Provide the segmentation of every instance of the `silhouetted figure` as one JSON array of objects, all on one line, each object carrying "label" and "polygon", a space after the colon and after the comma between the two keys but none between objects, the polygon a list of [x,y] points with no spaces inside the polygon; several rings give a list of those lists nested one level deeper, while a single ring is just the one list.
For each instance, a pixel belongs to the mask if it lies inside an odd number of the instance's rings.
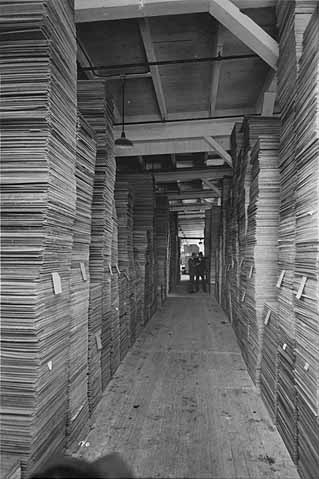
[{"label": "silhouetted figure", "polygon": [[130,479],[134,478],[133,473],[118,453],[113,453],[101,457],[93,462],[89,462],[83,459],[67,456],[57,457],[48,462],[47,464],[31,475],[29,479],[86,479]]},{"label": "silhouetted figure", "polygon": [[197,272],[197,266],[198,260],[197,256],[195,252],[193,252],[191,258],[189,258],[188,265],[188,270],[190,278],[190,293],[194,293],[196,288],[195,287],[195,280]]},{"label": "silhouetted figure", "polygon": [[201,279],[203,290],[205,292],[206,292],[206,288],[207,268],[207,261],[202,252],[200,252],[198,257],[198,261],[196,267],[196,291],[199,291],[199,283]]}]

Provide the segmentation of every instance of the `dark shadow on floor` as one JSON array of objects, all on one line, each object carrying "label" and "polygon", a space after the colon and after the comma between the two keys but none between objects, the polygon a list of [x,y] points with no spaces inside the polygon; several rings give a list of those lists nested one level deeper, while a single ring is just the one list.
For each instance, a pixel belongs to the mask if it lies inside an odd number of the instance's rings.
[{"label": "dark shadow on floor", "polygon": [[199,291],[194,293],[190,293],[191,285],[190,287],[190,282],[188,279],[187,281],[183,281],[179,282],[174,292],[173,290],[169,295],[171,297],[176,297],[187,296],[191,298],[195,296],[202,295],[208,295],[208,293],[203,291],[202,285],[200,285]]}]

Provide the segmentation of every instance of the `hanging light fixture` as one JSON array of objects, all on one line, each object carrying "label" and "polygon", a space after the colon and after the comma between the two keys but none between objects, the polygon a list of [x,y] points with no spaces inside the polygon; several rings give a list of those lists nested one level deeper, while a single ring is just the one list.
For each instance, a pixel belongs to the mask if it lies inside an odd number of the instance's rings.
[{"label": "hanging light fixture", "polygon": [[127,138],[126,137],[124,129],[125,121],[124,122],[125,116],[125,77],[123,77],[122,80],[122,128],[121,137],[115,140],[115,144],[117,147],[124,148],[130,148],[133,146],[133,142]]}]

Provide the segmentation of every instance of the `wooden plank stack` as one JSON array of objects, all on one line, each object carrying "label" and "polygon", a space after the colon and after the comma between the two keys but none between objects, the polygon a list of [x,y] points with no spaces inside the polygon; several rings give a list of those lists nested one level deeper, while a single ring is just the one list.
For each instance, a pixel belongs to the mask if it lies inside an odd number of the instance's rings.
[{"label": "wooden plank stack", "polygon": [[211,231],[210,250],[211,254],[210,255],[210,290],[213,295],[214,291],[216,293],[217,282],[218,266],[218,247],[219,235],[221,220],[221,206],[213,206],[211,210]]},{"label": "wooden plank stack", "polygon": [[179,280],[179,267],[180,253],[178,233],[178,216],[176,212],[170,212],[169,217],[169,270],[169,292],[175,291],[177,283]]},{"label": "wooden plank stack", "polygon": [[276,423],[277,411],[277,395],[278,373],[278,305],[277,301],[273,302],[266,301],[264,308],[262,320],[264,325],[263,329],[261,366],[260,387],[261,396],[274,423]]},{"label": "wooden plank stack", "polygon": [[247,364],[249,372],[255,384],[259,385],[263,324],[262,318],[265,301],[276,301],[277,292],[275,286],[278,274],[277,263],[277,249],[279,218],[279,203],[280,199],[278,158],[280,122],[273,119],[273,131],[277,131],[277,135],[260,135],[255,145],[251,151],[251,175],[250,196],[248,210],[248,223],[246,239],[245,265],[246,275],[246,294],[244,300],[246,317],[249,325],[248,352]]},{"label": "wooden plank stack", "polygon": [[16,455],[21,459],[24,472],[28,473],[55,454],[61,453],[65,445],[66,432],[68,379],[68,361],[70,338],[70,296],[71,260],[76,193],[75,175],[76,125],[76,50],[74,20],[71,2],[54,1],[14,2],[8,3],[2,14],[2,32],[0,46],[0,60],[4,65],[1,76],[1,149],[1,184],[3,220],[2,263],[1,372],[2,413],[1,436],[1,453]]},{"label": "wooden plank stack", "polygon": [[241,335],[240,329],[241,327],[241,316],[240,312],[241,308],[241,300],[240,279],[242,263],[241,264],[239,234],[239,204],[238,199],[240,195],[240,172],[242,167],[241,162],[244,152],[244,137],[242,123],[237,122],[234,126],[231,136],[231,152],[233,164],[233,173],[231,190],[232,192],[231,202],[232,216],[231,232],[232,248],[232,282],[231,287],[232,309],[232,318],[234,330],[239,338]]},{"label": "wooden plank stack", "polygon": [[[121,321],[123,331],[125,331],[125,315],[127,314],[128,330],[128,337],[129,345],[134,343],[136,336],[136,293],[135,289],[136,279],[136,275],[134,257],[133,234],[134,220],[133,216],[134,208],[134,198],[133,187],[127,182],[120,181],[117,175],[115,190],[115,197],[117,214],[118,218],[119,268],[121,272],[121,280],[122,287],[121,291],[125,291],[128,287],[127,296],[127,313],[126,308],[122,299],[124,293],[120,293],[120,316],[124,318]],[[126,342],[123,338],[123,345],[121,348],[121,356],[125,354],[125,346]],[[124,280],[126,278],[126,284]]]},{"label": "wooden plank stack", "polygon": [[68,437],[68,448],[72,450],[77,446],[80,438],[84,439],[88,431],[89,421],[88,396],[88,384],[87,380],[88,370],[87,356],[88,350],[88,318],[89,296],[89,251],[91,236],[91,214],[96,153],[96,145],[93,131],[81,115],[78,115],[77,130],[76,161],[76,210],[73,232],[71,283],[70,295],[71,305],[71,324],[70,339],[69,372]]},{"label": "wooden plank stack", "polygon": [[111,374],[111,320],[112,316],[111,303],[111,258],[113,223],[112,212],[116,165],[113,153],[112,112],[113,106],[103,81],[78,81],[78,108],[95,132],[97,149],[92,209],[92,224],[90,254],[90,298],[89,321],[89,386],[90,412],[93,412],[102,395],[102,390],[110,380]]},{"label": "wooden plank stack", "polygon": [[[295,366],[296,322],[294,307],[294,291],[296,248],[296,199],[297,177],[296,147],[297,143],[295,131],[297,126],[296,115],[297,84],[299,72],[299,61],[302,51],[302,44],[303,34],[312,14],[316,2],[312,1],[303,2],[299,1],[287,2],[281,1],[277,3],[277,20],[279,32],[279,43],[280,53],[278,65],[278,81],[279,101],[281,109],[282,129],[280,145],[280,167],[281,189],[280,223],[279,242],[279,260],[280,274],[278,284],[279,343],[278,416],[278,427],[294,461],[297,462],[298,452],[297,416],[295,377],[294,370]],[[281,348],[286,345],[286,352]]]},{"label": "wooden plank stack", "polygon": [[224,177],[222,184],[222,194],[221,198],[222,212],[222,223],[220,233],[220,239],[222,259],[221,282],[220,286],[222,305],[225,311],[230,314],[231,310],[230,305],[230,279],[231,257],[231,239],[227,231],[227,226],[231,224],[230,200],[231,192],[231,178]]},{"label": "wooden plank stack", "polygon": [[319,13],[318,3],[305,31],[303,41],[303,52],[300,58],[296,102],[296,249],[294,295],[294,308],[296,323],[296,351],[295,374],[297,393],[298,416],[299,466],[303,476],[307,478],[315,477],[318,473],[319,466],[319,285],[319,128]]},{"label": "wooden plank stack", "polygon": [[158,283],[157,284],[157,304],[162,305],[167,296],[167,275],[168,253],[169,216],[169,205],[167,196],[163,195],[156,195],[155,225],[156,243],[157,252],[156,256],[157,260]]},{"label": "wooden plank stack", "polygon": [[140,329],[149,319],[154,308],[153,303],[156,292],[156,273],[153,268],[155,251],[154,244],[154,225],[155,195],[154,180],[150,173],[144,174],[128,174],[119,176],[119,180],[128,182],[134,189],[134,251],[136,274],[135,290],[136,292],[136,315],[137,335]]},{"label": "wooden plank stack", "polygon": [[119,276],[120,276],[118,264],[118,226],[116,210],[114,200],[113,209],[113,224],[112,247],[112,255],[111,278],[111,310],[112,314],[111,319],[111,332],[112,336],[111,357],[111,374],[113,375],[117,369],[120,363],[120,356],[121,334],[120,327],[119,304]]}]

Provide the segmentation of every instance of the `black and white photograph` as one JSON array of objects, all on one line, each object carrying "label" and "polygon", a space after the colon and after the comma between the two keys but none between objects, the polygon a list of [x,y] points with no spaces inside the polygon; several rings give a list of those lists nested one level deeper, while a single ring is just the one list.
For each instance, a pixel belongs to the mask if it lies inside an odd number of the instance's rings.
[{"label": "black and white photograph", "polygon": [[1,204],[0,433],[0,479],[319,479],[319,0],[0,0],[0,200]]}]

